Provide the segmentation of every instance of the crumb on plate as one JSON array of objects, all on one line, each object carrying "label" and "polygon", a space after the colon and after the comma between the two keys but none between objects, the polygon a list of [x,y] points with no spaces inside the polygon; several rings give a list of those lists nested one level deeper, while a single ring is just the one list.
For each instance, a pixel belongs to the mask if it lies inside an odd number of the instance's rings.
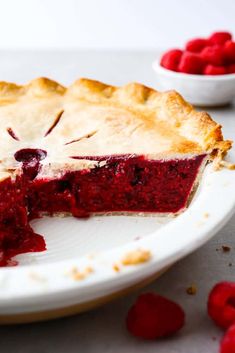
[{"label": "crumb on plate", "polygon": [[33,280],[33,281],[42,282],[46,282],[47,280],[45,277],[35,272],[30,272],[29,274],[29,278]]},{"label": "crumb on plate", "polygon": [[151,252],[148,250],[139,249],[135,250],[126,254],[122,259],[122,264],[125,265],[132,265],[144,263],[150,260],[151,256]]},{"label": "crumb on plate", "polygon": [[87,267],[83,270],[82,271],[78,270],[79,269],[75,267],[73,268],[72,269],[69,274],[73,279],[77,281],[78,280],[82,280],[86,278],[87,276],[93,272],[93,268],[89,266]]},{"label": "crumb on plate", "polygon": [[113,270],[116,272],[120,272],[120,268],[118,264],[113,264]]},{"label": "crumb on plate", "polygon": [[233,163],[227,162],[229,161],[221,160],[220,162],[220,166],[226,168],[230,170],[235,170],[235,164]]}]

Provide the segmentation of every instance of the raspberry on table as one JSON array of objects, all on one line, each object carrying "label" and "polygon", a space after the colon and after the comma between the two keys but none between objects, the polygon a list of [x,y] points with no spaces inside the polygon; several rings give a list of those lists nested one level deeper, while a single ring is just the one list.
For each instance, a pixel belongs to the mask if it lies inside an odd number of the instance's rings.
[{"label": "raspberry on table", "polygon": [[179,72],[193,74],[200,74],[202,73],[204,64],[203,61],[200,57],[200,56],[194,53],[188,52],[184,52],[181,58],[178,69]]},{"label": "raspberry on table", "polygon": [[176,303],[155,293],[147,293],[139,296],[136,302],[130,309],[127,315],[126,321],[126,325],[129,332],[134,336],[141,338],[150,340],[153,339],[169,336],[175,333],[181,329],[184,325],[185,321],[185,315],[183,309]]},{"label": "raspberry on table", "polygon": [[232,74],[230,73],[235,73],[235,62],[234,64],[228,65],[226,69],[227,73]]},{"label": "raspberry on table", "polygon": [[209,42],[213,43],[211,44],[216,44],[221,45],[225,43],[227,41],[232,39],[232,37],[231,33],[227,32],[216,32],[212,34],[209,38]]},{"label": "raspberry on table", "polygon": [[206,47],[201,51],[200,56],[203,60],[206,63],[218,66],[223,65],[224,59],[224,55],[223,48],[219,46],[210,46]]},{"label": "raspberry on table", "polygon": [[204,47],[208,46],[208,40],[201,38],[196,38],[191,40],[186,43],[186,50],[192,52],[197,53],[201,52],[201,51]]},{"label": "raspberry on table", "polygon": [[205,75],[219,75],[226,74],[227,72],[225,67],[223,66],[216,66],[209,64],[204,68],[203,73]]},{"label": "raspberry on table", "polygon": [[171,50],[170,50],[163,55],[160,62],[161,66],[162,66],[167,69],[174,71],[176,71],[178,70],[178,66],[183,52],[182,51],[182,50],[177,49],[173,49]]},{"label": "raspberry on table", "polygon": [[235,325],[232,325],[227,331],[221,341],[220,349],[220,353],[235,353]]},{"label": "raspberry on table", "polygon": [[231,282],[222,282],[217,284],[216,284],[212,290],[209,295],[207,309],[208,307],[208,313],[212,320],[219,326],[225,329],[235,323],[235,283]]},{"label": "raspberry on table", "polygon": [[235,63],[235,42],[234,42],[230,40],[228,41],[224,44],[223,51],[225,60],[229,63]]}]

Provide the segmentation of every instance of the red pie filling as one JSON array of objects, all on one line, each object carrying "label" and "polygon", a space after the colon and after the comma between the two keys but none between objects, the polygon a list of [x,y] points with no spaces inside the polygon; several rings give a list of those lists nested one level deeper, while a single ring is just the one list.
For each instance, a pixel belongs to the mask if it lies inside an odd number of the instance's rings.
[{"label": "red pie filling", "polygon": [[44,238],[42,236],[35,233],[29,224],[26,200],[25,195],[26,191],[23,179],[18,177],[13,183],[10,178],[4,180],[0,185],[0,266],[4,266],[13,264],[15,263],[10,261],[12,257],[18,254],[22,253],[46,250]]},{"label": "red pie filling", "polygon": [[205,154],[191,158],[170,160],[149,160],[142,156],[129,155],[96,157],[72,157],[76,159],[83,159],[96,160],[101,162],[106,160],[106,164],[87,170],[67,172],[60,179],[39,179],[35,178],[40,170],[40,161],[46,157],[46,151],[40,150],[27,149],[18,151],[15,155],[15,159],[22,163],[22,176],[13,181],[9,179],[4,180],[0,186],[0,265],[7,265],[12,256],[21,253],[45,250],[45,243],[43,237],[35,233],[29,224],[29,220],[39,217],[45,213],[51,215],[60,212],[67,212],[76,217],[89,217],[91,213],[122,212],[175,213],[185,208],[201,165],[206,158]]}]

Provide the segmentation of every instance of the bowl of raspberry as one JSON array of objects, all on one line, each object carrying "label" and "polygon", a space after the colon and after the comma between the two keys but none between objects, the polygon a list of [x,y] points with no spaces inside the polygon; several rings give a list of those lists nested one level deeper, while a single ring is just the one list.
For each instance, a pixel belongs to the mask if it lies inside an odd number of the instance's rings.
[{"label": "bowl of raspberry", "polygon": [[215,32],[207,38],[196,38],[188,41],[183,49],[172,49],[162,54],[161,58],[157,60],[153,63],[153,68],[157,75],[157,82],[160,89],[167,90],[173,89],[180,92],[185,98],[193,104],[201,106],[220,106],[230,103],[235,97],[235,39],[234,41],[230,32]]}]

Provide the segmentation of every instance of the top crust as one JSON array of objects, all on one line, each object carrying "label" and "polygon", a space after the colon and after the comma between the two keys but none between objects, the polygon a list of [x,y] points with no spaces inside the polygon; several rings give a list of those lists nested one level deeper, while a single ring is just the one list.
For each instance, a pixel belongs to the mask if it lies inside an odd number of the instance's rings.
[{"label": "top crust", "polygon": [[184,136],[189,140],[199,145],[204,151],[211,151],[217,149],[224,154],[232,145],[232,141],[224,141],[222,133],[221,126],[212,119],[208,113],[204,112],[197,112],[190,104],[186,102],[180,94],[175,91],[160,92],[138,83],[131,83],[122,87],[116,87],[104,84],[97,81],[85,79],[81,79],[76,81],[73,85],[68,88],[67,93],[72,94],[77,98],[86,100],[90,102],[111,105],[115,105],[124,107],[129,110],[141,115],[143,120],[147,123],[148,117],[152,116],[157,117],[159,121],[164,121],[177,132]]},{"label": "top crust", "polygon": [[[15,168],[14,152],[22,148],[41,148],[46,149],[48,153],[47,164],[54,165],[64,163],[69,166],[73,165],[76,169],[81,161],[69,158],[73,156],[85,156],[119,154],[142,154],[155,158],[170,158],[175,155],[181,158],[187,155],[205,153],[222,158],[229,148],[231,148],[232,142],[224,140],[220,126],[205,112],[198,112],[175,91],[159,92],[138,83],[132,83],[119,88],[88,79],[80,79],[67,88],[47,78],[38,78],[23,86],[16,85],[12,83],[0,82],[0,132],[3,137],[0,141],[0,158],[6,169]],[[9,128],[13,131],[17,139],[9,135]]]}]

